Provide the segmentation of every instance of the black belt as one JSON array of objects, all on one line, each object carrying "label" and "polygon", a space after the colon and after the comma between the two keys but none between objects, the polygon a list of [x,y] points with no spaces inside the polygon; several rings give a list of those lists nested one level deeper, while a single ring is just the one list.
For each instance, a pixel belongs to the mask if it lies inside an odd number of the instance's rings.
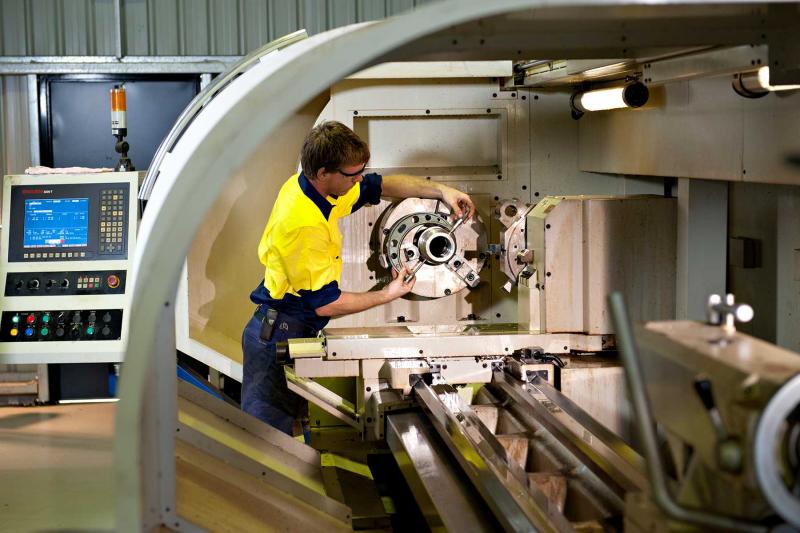
[{"label": "black belt", "polygon": [[317,337],[318,331],[295,318],[269,307],[262,305],[257,308],[253,316],[262,323],[262,326],[260,335],[261,339],[267,342],[271,340],[275,330],[285,331],[291,338]]}]

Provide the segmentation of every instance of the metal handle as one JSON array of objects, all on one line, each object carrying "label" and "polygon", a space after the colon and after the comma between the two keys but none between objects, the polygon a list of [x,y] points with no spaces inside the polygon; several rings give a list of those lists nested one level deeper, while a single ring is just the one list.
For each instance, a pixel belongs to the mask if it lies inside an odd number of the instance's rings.
[{"label": "metal handle", "polygon": [[405,275],[403,280],[406,284],[410,282],[414,277],[417,272],[425,263],[425,261],[421,260],[415,265],[416,266],[412,269],[413,270],[406,275]]},{"label": "metal handle", "polygon": [[754,315],[753,308],[749,305],[740,303],[736,303],[734,295],[729,293],[725,296],[724,300],[720,295],[716,294],[709,295],[707,306],[707,317],[709,324],[716,325],[721,325],[723,329],[732,334],[736,331],[735,322],[741,322],[743,323],[751,321]]},{"label": "metal handle", "polygon": [[459,227],[466,221],[470,213],[468,209],[464,211],[462,215],[455,223],[451,228],[448,233],[449,234],[453,234],[456,230]]},{"label": "metal handle", "polygon": [[695,524],[712,528],[739,531],[766,532],[768,528],[747,520],[710,513],[696,509],[686,508],[675,501],[669,491],[661,459],[648,397],[644,385],[644,378],[622,295],[617,291],[608,296],[617,343],[625,372],[626,381],[643,448],[651,484],[652,497],[660,508],[668,517],[691,524]]}]

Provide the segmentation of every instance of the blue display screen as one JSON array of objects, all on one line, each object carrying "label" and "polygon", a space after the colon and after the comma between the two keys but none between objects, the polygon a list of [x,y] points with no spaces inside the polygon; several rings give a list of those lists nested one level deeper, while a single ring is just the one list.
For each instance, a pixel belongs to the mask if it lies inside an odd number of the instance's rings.
[{"label": "blue display screen", "polygon": [[88,245],[89,203],[89,198],[62,198],[60,199],[37,199],[25,200],[25,214],[23,248],[49,248],[84,247]]}]

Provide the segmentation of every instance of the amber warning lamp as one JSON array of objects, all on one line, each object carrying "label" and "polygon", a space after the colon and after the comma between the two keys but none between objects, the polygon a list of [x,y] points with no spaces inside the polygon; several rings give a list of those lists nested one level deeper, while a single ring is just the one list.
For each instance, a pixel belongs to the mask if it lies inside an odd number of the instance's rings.
[{"label": "amber warning lamp", "polygon": [[123,139],[127,134],[126,97],[124,86],[116,85],[110,90],[111,102],[111,116],[112,134],[116,137],[117,141],[115,147],[115,151],[120,154],[120,158],[115,170],[120,172],[125,171],[131,171],[135,170],[131,160],[128,156],[129,143]]}]

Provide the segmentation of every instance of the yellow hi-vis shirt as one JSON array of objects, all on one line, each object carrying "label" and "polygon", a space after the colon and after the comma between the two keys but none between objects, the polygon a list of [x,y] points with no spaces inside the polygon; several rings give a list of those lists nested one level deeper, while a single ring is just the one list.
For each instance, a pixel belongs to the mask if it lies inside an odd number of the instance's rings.
[{"label": "yellow hi-vis shirt", "polygon": [[322,317],[317,317],[313,310],[336,300],[342,292],[337,288],[341,278],[342,262],[341,256],[342,236],[338,223],[339,219],[350,214],[368,203],[377,204],[380,199],[382,178],[376,174],[367,174],[361,183],[354,186],[343,196],[323,198],[301,172],[290,177],[281,188],[258,246],[258,256],[265,269],[263,290],[256,289],[250,297],[256,303],[264,303],[280,311],[287,312],[319,329],[328,321]]}]

